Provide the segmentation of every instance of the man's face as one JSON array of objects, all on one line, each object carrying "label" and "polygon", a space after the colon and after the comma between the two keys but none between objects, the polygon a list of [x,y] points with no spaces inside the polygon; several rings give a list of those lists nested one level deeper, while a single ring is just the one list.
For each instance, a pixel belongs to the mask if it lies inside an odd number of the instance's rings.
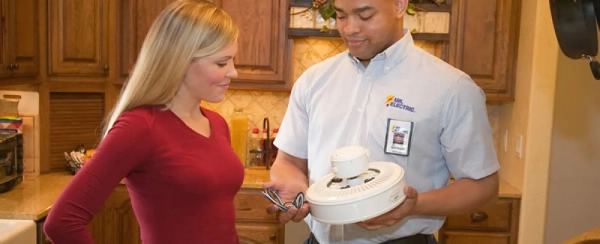
[{"label": "man's face", "polygon": [[369,60],[397,41],[402,34],[402,18],[409,0],[335,0],[334,3],[336,10],[336,25],[342,38],[345,42],[351,54],[361,60]]}]

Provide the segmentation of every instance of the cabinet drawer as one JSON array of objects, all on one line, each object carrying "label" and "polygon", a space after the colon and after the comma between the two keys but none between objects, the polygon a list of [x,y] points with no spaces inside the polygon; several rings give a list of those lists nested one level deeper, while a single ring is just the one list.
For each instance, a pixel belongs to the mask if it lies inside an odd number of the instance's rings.
[{"label": "cabinet drawer", "polygon": [[491,233],[481,232],[461,232],[447,231],[441,237],[440,243],[447,244],[501,244],[510,244],[510,237],[508,233],[497,233],[489,232]]},{"label": "cabinet drawer", "polygon": [[445,226],[448,229],[461,229],[484,230],[506,231],[510,231],[511,218],[513,209],[512,204],[512,200],[506,199],[500,199],[493,205],[480,211],[469,214],[448,217]]},{"label": "cabinet drawer", "polygon": [[263,244],[279,244],[284,242],[284,238],[282,229],[279,225],[275,224],[257,224],[237,223],[236,228],[240,244],[254,244],[258,243]]},{"label": "cabinet drawer", "polygon": [[242,189],[237,194],[234,199],[234,204],[236,212],[236,219],[241,220],[273,221],[277,221],[277,216],[274,214],[268,214],[266,210],[270,203],[260,192],[259,190],[249,189]]}]

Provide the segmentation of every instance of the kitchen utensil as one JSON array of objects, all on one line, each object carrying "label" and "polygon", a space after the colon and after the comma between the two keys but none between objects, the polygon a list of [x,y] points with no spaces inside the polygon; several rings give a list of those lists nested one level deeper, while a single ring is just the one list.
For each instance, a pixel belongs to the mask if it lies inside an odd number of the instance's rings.
[{"label": "kitchen utensil", "polygon": [[596,26],[596,22],[600,23],[600,17],[595,14],[600,11],[599,7],[600,3],[594,3],[595,0],[549,0],[553,24],[555,32],[561,51],[568,57],[572,59],[585,59],[589,61],[590,68],[595,79],[600,80],[600,64],[595,60],[598,50],[598,40]]}]

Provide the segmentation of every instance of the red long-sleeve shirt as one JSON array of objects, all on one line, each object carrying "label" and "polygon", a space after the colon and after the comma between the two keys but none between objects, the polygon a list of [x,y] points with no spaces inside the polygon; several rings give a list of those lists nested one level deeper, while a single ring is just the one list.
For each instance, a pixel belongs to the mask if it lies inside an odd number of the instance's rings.
[{"label": "red long-sleeve shirt", "polygon": [[141,236],[143,243],[153,244],[180,243],[239,243],[235,227],[235,212],[233,204],[233,198],[242,185],[244,174],[243,166],[231,148],[228,127],[224,119],[216,113],[202,108],[210,123],[212,134],[208,137],[202,136],[191,129],[170,110],[165,110],[158,106],[146,106],[122,114],[109,133],[96,150],[94,155],[82,169],[77,173],[52,207],[44,226],[44,231],[53,242],[59,244],[78,244],[93,243],[88,225],[117,185],[124,178],[130,195],[132,206],[141,229]]}]

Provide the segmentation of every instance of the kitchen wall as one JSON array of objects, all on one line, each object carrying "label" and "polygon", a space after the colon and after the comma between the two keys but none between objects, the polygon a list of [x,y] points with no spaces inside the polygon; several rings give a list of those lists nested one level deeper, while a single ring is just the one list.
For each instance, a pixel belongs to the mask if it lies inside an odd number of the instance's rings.
[{"label": "kitchen wall", "polygon": [[[500,133],[508,132],[507,151],[499,150],[499,156],[502,166],[500,174],[501,178],[521,191],[522,195],[519,229],[519,243],[535,244],[550,243],[544,237],[546,218],[547,195],[549,178],[549,162],[551,149],[552,121],[554,110],[554,97],[558,55],[559,51],[553,28],[548,1],[541,0],[522,1],[521,12],[519,48],[517,66],[515,103],[500,106],[499,119],[499,129]],[[518,136],[523,136],[521,157],[516,154],[516,145]],[[560,228],[551,231],[561,232]]]},{"label": "kitchen wall", "polygon": [[[241,90],[227,91],[226,98],[223,102],[214,104],[208,103],[202,104],[217,111],[228,121],[235,107],[242,107],[250,122],[250,127],[255,127],[262,128],[264,117],[268,117],[271,128],[275,128],[279,127],[285,113],[289,99],[289,92],[250,91]],[[346,50],[344,43],[338,38],[303,38],[294,40],[293,51],[292,72],[291,76],[294,81],[309,67],[318,62]],[[499,113],[501,110],[501,106],[491,104],[488,108],[490,122],[493,128],[495,141],[497,146],[499,138],[498,129]],[[434,42],[416,41],[416,45],[437,56],[441,56],[442,48]]]},{"label": "kitchen wall", "polygon": [[547,204],[544,243],[551,244],[558,244],[584,232],[600,226],[600,176],[600,140],[600,111],[599,107],[600,103],[600,81],[594,79],[590,71],[587,60],[571,60],[561,53],[558,58],[551,144],[549,168],[548,199]]}]

